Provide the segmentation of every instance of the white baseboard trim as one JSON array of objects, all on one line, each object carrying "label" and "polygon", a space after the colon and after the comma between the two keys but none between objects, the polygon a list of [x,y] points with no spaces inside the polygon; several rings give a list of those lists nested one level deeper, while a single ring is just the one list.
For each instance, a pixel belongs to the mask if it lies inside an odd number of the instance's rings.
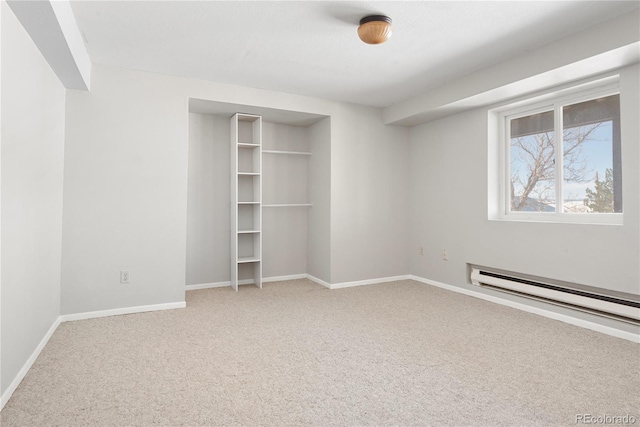
[{"label": "white baseboard trim", "polygon": [[308,274],[292,274],[294,275],[279,276],[275,276],[263,278],[263,283],[273,282],[280,281],[296,280],[308,278]]},{"label": "white baseboard trim", "polygon": [[306,278],[314,282],[315,283],[325,287],[329,289],[331,289],[331,284],[322,280],[311,275],[307,274],[306,277]]},{"label": "white baseboard trim", "polygon": [[605,334],[637,343],[640,343],[640,335],[631,332],[623,331],[596,323],[566,315],[508,300],[467,289],[424,278],[417,276],[411,275],[408,277],[412,280],[481,299],[542,316]]},{"label": "white baseboard trim", "polygon": [[[292,275],[266,277],[262,279],[263,283],[282,281],[305,279],[308,279],[329,289],[338,289],[366,285],[409,279],[410,275],[397,276],[348,282],[338,283],[331,284],[323,280],[308,274],[296,274]],[[230,286],[230,281],[220,282],[191,285],[186,286],[187,291]],[[238,282],[239,285],[245,285],[254,283],[253,279],[246,279]]]},{"label": "white baseboard trim", "polygon": [[202,284],[188,285],[185,286],[186,291],[197,290],[213,288],[225,287],[229,287],[230,285],[230,281],[225,281],[221,282],[207,283]]},{"label": "white baseboard trim", "polygon": [[[329,289],[337,289],[402,280],[412,280],[444,289],[535,314],[633,342],[640,343],[640,335],[606,326],[539,308],[489,295],[471,290],[412,275],[406,275],[331,284],[308,274],[296,274],[298,275],[281,276],[265,278],[263,282],[291,280],[306,278]],[[185,301],[179,302],[131,307],[73,314],[59,316],[55,321],[0,399],[0,411],[5,406],[59,325],[63,322],[111,316],[181,308],[187,307]],[[193,290],[229,286],[231,282],[218,282],[196,285],[188,285],[186,290]],[[250,279],[241,281],[238,284],[248,284],[254,282]]]},{"label": "white baseboard trim", "polygon": [[129,307],[107,310],[64,315],[60,315],[54,322],[48,331],[42,339],[32,354],[27,360],[10,385],[0,398],[0,410],[2,410],[20,384],[59,325],[64,322],[96,318],[119,315],[139,313],[163,310],[182,308],[186,308],[186,301],[179,302],[140,306]]},{"label": "white baseboard trim", "polygon": [[0,410],[2,410],[26,375],[53,334],[61,322],[59,316],[53,323],[32,354],[27,360],[7,389],[2,395],[0,399]]},{"label": "white baseboard trim", "polygon": [[358,286],[374,284],[390,282],[394,281],[407,280],[411,277],[408,275],[403,275],[401,276],[396,276],[380,278],[355,281],[338,283],[330,284],[330,289],[339,289]]},{"label": "white baseboard trim", "polygon": [[[462,294],[510,307],[556,320],[633,342],[640,343],[640,335],[606,326],[600,324],[544,309],[490,295],[460,287],[413,275],[406,275],[331,284],[323,280],[308,274],[295,275],[264,278],[262,282],[268,282],[301,279],[306,278],[320,285],[332,290],[401,280],[412,280]],[[230,286],[229,282],[219,282],[210,284],[194,285],[187,286],[187,290],[198,289],[202,289],[210,287]],[[252,279],[238,282],[244,284],[253,283]]]},{"label": "white baseboard trim", "polygon": [[[323,280],[308,274],[295,274],[293,275],[265,277],[261,280],[265,283],[280,281],[296,280],[306,278],[329,289],[339,289],[358,286],[374,284],[402,280],[408,280],[410,276],[406,275],[364,280],[331,284]],[[219,282],[190,285],[185,286],[187,291],[231,286],[229,281]],[[246,279],[238,282],[239,285],[253,284],[254,283],[253,279]]]},{"label": "white baseboard trim", "polygon": [[[206,283],[202,284],[188,285],[185,286],[186,291],[206,289],[212,288],[227,287],[231,286],[230,281],[223,281],[221,282]],[[279,281],[296,280],[305,278],[309,278],[307,274],[295,274],[293,275],[265,277],[264,277],[262,281],[264,283],[274,282]],[[253,279],[243,279],[238,282],[239,285],[255,284]]]},{"label": "white baseboard trim", "polygon": [[411,277],[409,275],[395,276],[389,277],[348,282],[336,283],[331,284],[325,281],[308,274],[307,273],[306,278],[329,289],[339,289],[351,287],[383,283],[402,280],[407,280]]},{"label": "white baseboard trim", "polygon": [[131,314],[173,309],[184,308],[187,306],[185,300],[180,302],[166,303],[160,304],[128,307],[98,311],[64,315],[59,316],[60,322],[74,321],[119,315]]}]

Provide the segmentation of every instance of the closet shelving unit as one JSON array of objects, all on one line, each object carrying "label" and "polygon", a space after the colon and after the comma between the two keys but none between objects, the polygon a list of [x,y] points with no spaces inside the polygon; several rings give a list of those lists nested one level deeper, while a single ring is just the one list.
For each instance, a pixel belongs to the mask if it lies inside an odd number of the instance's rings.
[{"label": "closet shelving unit", "polygon": [[[263,149],[262,152],[264,154],[273,155],[296,156],[311,156],[312,154],[311,152],[303,151],[296,151],[274,150],[267,150]],[[265,208],[286,207],[311,207],[313,203],[308,203],[270,203],[261,205]]]},{"label": "closet shelving unit", "polygon": [[262,288],[262,158],[262,120],[260,116],[238,113],[232,116],[230,125],[231,133],[231,244],[231,286],[237,292],[241,272],[252,271],[253,275],[253,282],[257,287]]}]

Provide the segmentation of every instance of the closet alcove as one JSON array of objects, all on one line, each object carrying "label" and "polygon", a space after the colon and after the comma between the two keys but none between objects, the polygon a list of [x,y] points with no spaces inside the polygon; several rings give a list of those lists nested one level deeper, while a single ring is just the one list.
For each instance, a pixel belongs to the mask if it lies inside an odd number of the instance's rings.
[{"label": "closet alcove", "polygon": [[323,253],[328,251],[328,233],[330,197],[330,150],[331,118],[325,115],[195,99],[189,99],[189,140],[186,284],[191,287],[214,287],[231,285],[236,291],[238,285],[252,284],[261,287],[263,281],[294,279],[313,273],[314,258],[323,259]]}]

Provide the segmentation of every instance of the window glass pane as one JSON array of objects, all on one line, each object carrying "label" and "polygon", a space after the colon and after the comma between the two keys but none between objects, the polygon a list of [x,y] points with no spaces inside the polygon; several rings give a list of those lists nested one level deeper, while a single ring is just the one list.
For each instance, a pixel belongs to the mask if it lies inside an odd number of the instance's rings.
[{"label": "window glass pane", "polygon": [[603,213],[622,212],[621,191],[616,191],[621,179],[620,162],[615,160],[620,155],[619,120],[619,94],[563,107],[563,147],[563,212],[574,213]]},{"label": "window glass pane", "polygon": [[555,212],[555,181],[554,134],[553,129],[554,115],[552,110],[516,119],[510,120],[510,211],[543,212]]}]

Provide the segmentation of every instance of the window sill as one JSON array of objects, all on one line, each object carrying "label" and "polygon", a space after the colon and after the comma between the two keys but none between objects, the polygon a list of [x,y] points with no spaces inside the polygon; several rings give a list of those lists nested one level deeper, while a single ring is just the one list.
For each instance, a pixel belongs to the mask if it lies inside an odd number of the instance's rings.
[{"label": "window sill", "polygon": [[547,214],[543,213],[531,214],[525,214],[511,213],[496,217],[489,217],[489,220],[494,221],[517,222],[540,223],[572,224],[593,225],[608,225],[623,226],[623,213],[601,214],[567,214],[569,213],[559,214],[553,213]]}]

